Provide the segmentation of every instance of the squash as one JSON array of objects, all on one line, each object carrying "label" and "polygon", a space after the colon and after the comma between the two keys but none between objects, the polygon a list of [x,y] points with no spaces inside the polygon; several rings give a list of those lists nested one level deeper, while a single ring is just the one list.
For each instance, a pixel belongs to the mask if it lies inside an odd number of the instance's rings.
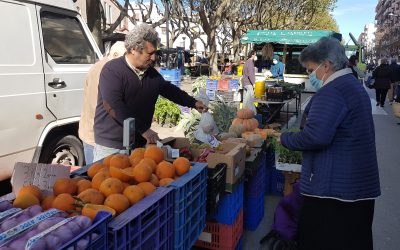
[{"label": "squash", "polygon": [[234,118],[232,122],[232,125],[240,125],[238,124],[242,125],[243,123],[243,119],[239,118]]},{"label": "squash", "polygon": [[239,109],[237,113],[237,117],[243,119],[249,119],[254,117],[254,115],[255,115],[253,110],[245,108],[241,109]]},{"label": "squash", "polygon": [[222,134],[218,135],[220,141],[223,141],[230,138],[237,138],[237,134],[235,133],[227,132],[229,133],[223,132],[225,133],[220,133]]},{"label": "squash", "polygon": [[257,120],[254,118],[250,118],[252,119],[247,119],[243,120],[243,125],[245,129],[245,131],[254,131],[258,126],[259,125]]},{"label": "squash", "polygon": [[[232,124],[229,129],[229,133],[233,133],[237,135],[237,137],[240,137],[241,135],[245,130],[244,126],[242,125],[244,124]],[[238,119],[240,119],[239,117]]]}]

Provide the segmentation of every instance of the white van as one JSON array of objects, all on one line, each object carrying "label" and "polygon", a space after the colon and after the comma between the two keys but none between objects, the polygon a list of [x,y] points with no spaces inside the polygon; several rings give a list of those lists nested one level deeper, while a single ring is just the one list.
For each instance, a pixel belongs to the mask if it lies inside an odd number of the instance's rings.
[{"label": "white van", "polygon": [[84,78],[91,65],[101,57],[101,53],[87,27],[74,6],[72,0],[0,0],[0,149],[0,180],[5,180],[11,176],[14,164],[18,161],[27,162],[60,163],[75,165],[82,165],[84,160],[82,144],[78,137],[78,125],[82,103]]}]

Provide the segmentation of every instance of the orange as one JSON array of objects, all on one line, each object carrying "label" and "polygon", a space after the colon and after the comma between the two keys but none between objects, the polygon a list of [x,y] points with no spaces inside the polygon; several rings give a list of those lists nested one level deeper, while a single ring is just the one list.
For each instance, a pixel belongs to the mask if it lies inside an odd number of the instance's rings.
[{"label": "orange", "polygon": [[54,195],[56,195],[56,196],[63,193],[67,193],[72,195],[76,194],[77,190],[77,185],[69,178],[58,178],[54,184],[53,189]]},{"label": "orange", "polygon": [[122,181],[123,182],[128,182],[134,180],[133,173],[128,171],[128,168],[124,169],[122,169],[111,166],[109,170],[110,176],[118,179]]},{"label": "orange", "polygon": [[22,193],[24,194],[19,194],[16,198],[13,203],[13,206],[17,208],[25,209],[31,206],[35,205],[39,205],[40,203],[39,199],[33,194],[29,193]]},{"label": "orange", "polygon": [[134,167],[144,158],[138,157],[134,157],[136,158],[130,158],[130,162],[132,167]]},{"label": "orange", "polygon": [[39,202],[42,198],[42,192],[37,186],[33,185],[28,185],[30,186],[25,186],[21,188],[18,194],[19,195],[27,193],[29,193],[35,196],[39,199]]},{"label": "orange", "polygon": [[175,160],[174,159],[173,165],[175,168],[176,174],[177,176],[181,176],[188,172],[190,168],[190,163],[188,159],[183,157],[180,157]]},{"label": "orange", "polygon": [[87,175],[91,178],[93,178],[98,172],[100,170],[106,167],[107,166],[102,163],[98,162],[95,163],[89,167],[87,171]]},{"label": "orange", "polygon": [[107,166],[110,166],[110,162],[111,158],[115,155],[110,155],[106,157],[103,159],[103,164]]},{"label": "orange", "polygon": [[152,174],[152,176],[150,180],[150,181],[154,186],[158,187],[159,185],[159,181],[158,177],[154,174]]},{"label": "orange", "polygon": [[60,194],[54,199],[52,203],[52,207],[66,212],[70,211],[75,210],[75,200],[72,196],[72,195],[67,193],[64,193]]},{"label": "orange", "polygon": [[173,178],[175,175],[175,169],[174,165],[166,161],[162,161],[157,165],[156,174],[159,179],[168,178]]},{"label": "orange", "polygon": [[91,181],[84,179],[77,182],[78,191],[77,189],[77,194],[79,194],[84,191],[92,187],[92,185]]},{"label": "orange", "polygon": [[144,158],[149,158],[154,160],[157,164],[164,160],[164,152],[163,150],[156,146],[150,146],[148,147],[147,147],[144,154]]},{"label": "orange", "polygon": [[121,213],[130,207],[130,203],[128,199],[128,198],[121,194],[113,194],[109,196],[108,196],[103,204],[113,209],[119,214]]},{"label": "orange", "polygon": [[131,152],[130,157],[131,159],[139,157],[140,158],[144,158],[144,156],[145,148],[136,148]]},{"label": "orange", "polygon": [[144,163],[151,167],[153,174],[155,171],[157,166],[156,162],[152,159],[149,158],[145,158],[141,160],[140,163]]},{"label": "orange", "polygon": [[156,190],[156,187],[150,182],[143,182],[136,185],[138,186],[143,190],[145,195],[147,196],[152,193]]},{"label": "orange", "polygon": [[133,171],[133,175],[136,181],[140,183],[141,182],[146,182],[150,180],[152,174],[151,167],[150,167],[145,163],[138,163],[140,164],[136,165]]},{"label": "orange", "polygon": [[99,191],[95,189],[91,188],[84,191],[77,196],[80,199],[85,203],[95,204],[99,205],[103,204],[105,198],[103,194]]},{"label": "orange", "polygon": [[82,211],[82,215],[86,216],[93,220],[95,220],[94,219],[99,211],[107,211],[111,213],[113,218],[115,216],[116,212],[114,209],[104,205],[87,204],[83,207]]},{"label": "orange", "polygon": [[131,205],[134,205],[145,197],[145,193],[144,193],[143,189],[136,185],[132,185],[127,187],[126,187],[123,192],[123,195],[128,198],[129,201]]},{"label": "orange", "polygon": [[72,178],[71,181],[76,184],[81,180],[85,180],[86,179],[80,176],[76,176]]},{"label": "orange", "polygon": [[160,179],[159,184],[161,186],[167,186],[171,183],[175,181],[174,179],[170,178],[162,178],[164,179]]},{"label": "orange", "polygon": [[124,189],[132,184],[124,182],[122,183],[123,185],[123,189],[126,190]]},{"label": "orange", "polygon": [[131,165],[130,161],[128,156],[123,154],[115,154],[110,160],[110,167],[112,166],[117,168],[121,168],[122,169],[130,167]]},{"label": "orange", "polygon": [[99,190],[107,197],[111,195],[111,194],[122,193],[123,191],[123,185],[121,181],[119,179],[111,177],[112,178],[108,178],[101,183]]},{"label": "orange", "polygon": [[110,175],[109,174],[104,172],[99,172],[101,173],[97,173],[92,180],[92,187],[96,189],[99,189],[102,182],[106,179],[110,177]]},{"label": "orange", "polygon": [[41,205],[43,209],[43,210],[47,210],[51,208],[52,207],[52,203],[56,197],[57,196],[51,195],[46,196],[43,200],[42,199]]}]

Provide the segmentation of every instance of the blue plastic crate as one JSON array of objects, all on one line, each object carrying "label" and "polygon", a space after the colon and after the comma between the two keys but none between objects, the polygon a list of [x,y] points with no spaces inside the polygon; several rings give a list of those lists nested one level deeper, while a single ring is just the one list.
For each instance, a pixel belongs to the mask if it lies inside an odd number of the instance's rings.
[{"label": "blue plastic crate", "polygon": [[230,194],[226,193],[222,200],[221,198],[216,214],[213,214],[207,215],[209,219],[215,220],[216,222],[228,225],[232,225],[235,221],[240,211],[243,207],[244,188],[244,184],[242,181],[235,190]]},{"label": "blue plastic crate", "polygon": [[229,90],[238,90],[239,86],[239,80],[233,79],[229,81]]},{"label": "blue plastic crate", "polygon": [[169,69],[161,68],[159,72],[163,77],[166,81],[175,82],[180,82],[181,80],[181,73],[179,69]]},{"label": "blue plastic crate", "polygon": [[266,167],[269,168],[274,168],[275,166],[275,150],[271,147],[273,146],[269,146],[266,151]]},{"label": "blue plastic crate", "polygon": [[265,154],[264,154],[261,159],[260,164],[254,176],[248,177],[248,178],[245,183],[245,197],[257,197],[261,195],[261,194],[265,194],[266,176],[265,158]]},{"label": "blue plastic crate", "polygon": [[63,245],[60,249],[64,249],[73,250],[77,249],[100,250],[104,250],[108,249],[107,246],[107,227],[109,222],[111,218],[111,213],[103,211],[99,211],[93,221],[92,226],[85,230],[77,236],[75,237],[67,243]]},{"label": "blue plastic crate", "polygon": [[180,88],[181,84],[181,82],[179,81],[170,81],[170,83],[174,85],[179,88]]},{"label": "blue plastic crate", "polygon": [[244,229],[252,231],[256,230],[264,216],[264,194],[262,194],[257,197],[254,198],[250,197],[246,197],[244,201]]},{"label": "blue plastic crate", "polygon": [[211,89],[206,89],[206,94],[209,99],[209,100],[214,101],[216,98],[217,90]]},{"label": "blue plastic crate", "polygon": [[193,246],[205,227],[206,211],[207,169],[207,164],[203,163],[195,163],[190,171],[169,185],[174,189],[174,201],[175,205],[174,214],[174,244],[173,248],[179,250],[184,250],[189,249]]},{"label": "blue plastic crate", "polygon": [[285,180],[283,173],[275,168],[272,168],[271,175],[271,179],[270,184],[271,182],[271,188],[270,193],[274,195],[283,196]]},{"label": "blue plastic crate", "polygon": [[242,236],[236,246],[235,250],[243,250],[243,236]]},{"label": "blue plastic crate", "polygon": [[209,90],[215,90],[216,93],[218,86],[218,80],[207,80],[206,83],[206,89]]},{"label": "blue plastic crate", "polygon": [[136,249],[140,250],[149,249],[163,249],[167,250],[173,248],[174,205],[174,190],[171,188],[159,187],[151,194],[113,219],[109,224],[109,238],[108,249],[112,250],[131,249]]}]

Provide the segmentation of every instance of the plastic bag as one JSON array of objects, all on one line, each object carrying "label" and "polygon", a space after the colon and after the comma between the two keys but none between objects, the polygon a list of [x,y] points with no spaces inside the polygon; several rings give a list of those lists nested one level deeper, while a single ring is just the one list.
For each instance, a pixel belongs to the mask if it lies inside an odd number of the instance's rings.
[{"label": "plastic bag", "polygon": [[215,122],[212,115],[208,112],[204,112],[201,116],[199,124],[196,131],[195,131],[194,135],[196,139],[202,142],[210,145],[214,147],[217,147],[220,143],[215,137],[214,135],[218,134],[219,132]]},{"label": "plastic bag", "polygon": [[254,99],[255,101],[254,94],[254,90],[252,85],[248,85],[244,86],[245,90],[244,89],[243,102],[243,108],[247,108],[253,110],[254,114],[256,114],[256,108],[254,104]]},{"label": "plastic bag", "polygon": [[210,99],[207,95],[206,90],[207,89],[201,88],[195,98],[196,100],[201,101],[202,101],[202,103],[206,106],[208,106]]},{"label": "plastic bag", "polygon": [[219,132],[215,122],[212,115],[208,112],[203,112],[205,113],[202,113],[199,124],[199,128],[197,129],[202,129],[203,132],[207,134],[214,135],[218,134]]}]

